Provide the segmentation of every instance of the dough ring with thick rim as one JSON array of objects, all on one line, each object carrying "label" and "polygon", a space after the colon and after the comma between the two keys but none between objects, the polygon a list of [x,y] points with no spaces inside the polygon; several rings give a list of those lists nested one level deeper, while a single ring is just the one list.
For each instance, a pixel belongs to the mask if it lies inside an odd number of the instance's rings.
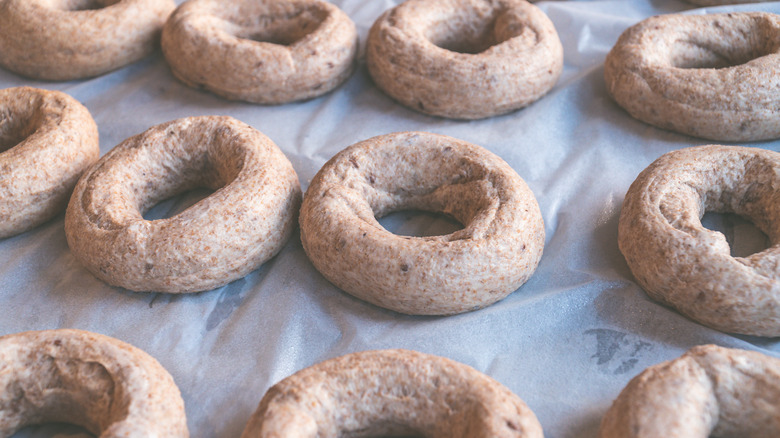
[{"label": "dough ring with thick rim", "polygon": [[[215,288],[246,275],[279,252],[293,230],[300,201],[300,185],[291,163],[271,140],[248,125],[227,116],[187,117],[159,125],[126,140],[105,155],[79,180],[67,209],[65,227],[68,243],[74,256],[94,275],[109,284],[137,291],[152,291],[176,293],[201,291]],[[141,215],[159,201],[199,186],[216,191],[173,217],[149,221]]]},{"label": "dough ring with thick rim", "polygon": [[28,87],[0,89],[0,238],[12,236],[28,230],[45,222],[64,210],[73,189],[80,175],[99,158],[98,129],[88,110],[70,95],[57,91],[50,91]]},{"label": "dough ring with thick rim", "polygon": [[542,429],[535,415],[522,400],[499,382],[468,366],[449,359],[407,350],[378,350],[350,354],[325,361],[300,371],[278,383],[268,390],[243,432],[242,438],[257,438],[291,436],[303,438],[353,436],[413,436],[465,438],[510,438],[542,438]]},{"label": "dough ring with thick rim", "polygon": [[[757,148],[709,145],[684,149],[665,154],[641,172],[626,194],[619,221],[619,247],[638,282],[652,298],[670,306],[704,325],[727,332],[764,336],[780,336],[780,153]],[[722,233],[703,228],[700,219],[706,211],[735,213],[746,217],[768,236],[772,246],[747,257],[731,257],[729,244]]]},{"label": "dough ring with thick rim", "polygon": [[620,37],[606,58],[604,74],[609,94],[634,118],[658,127],[697,137],[721,141],[753,141],[780,138],[780,109],[776,106],[780,95],[780,15],[755,12],[700,15],[665,15],[648,18],[629,28]]},{"label": "dough ring with thick rim", "polygon": [[6,437],[25,426],[47,422],[65,422],[85,427],[93,434],[102,438],[137,437],[188,437],[184,405],[180,392],[170,374],[150,355],[135,347],[112,337],[75,329],[58,329],[17,333],[0,337],[0,436]]},{"label": "dough ring with thick rim", "polygon": [[366,54],[368,69],[378,87],[403,105],[426,114],[459,119],[478,119],[505,113],[524,107],[540,98],[554,86],[562,71],[563,63],[563,48],[553,24],[539,8],[523,0],[408,0],[384,13],[373,25],[368,36]]},{"label": "dough ring with thick rim", "polygon": [[[348,293],[379,306],[406,314],[445,315],[474,310],[494,303],[520,287],[532,274],[541,259],[545,236],[543,220],[534,195],[519,175],[502,159],[483,148],[451,137],[423,132],[401,132],[372,138],[346,148],[327,162],[313,179],[304,197],[300,218],[301,238],[306,253],[316,268],[331,282]],[[457,220],[466,227],[449,235],[421,237],[401,236],[386,231],[375,219],[391,212],[407,209],[445,213]]]},{"label": "dough ring with thick rim", "polygon": [[223,97],[265,104],[277,104],[316,97],[335,88],[347,79],[354,70],[357,51],[357,34],[355,26],[349,17],[334,5],[320,0],[294,0],[281,2],[273,0],[191,0],[184,3],[172,14],[163,31],[162,44],[164,54],[175,76],[189,86],[205,88]]},{"label": "dough ring with thick rim", "polygon": [[71,80],[101,75],[146,57],[157,47],[162,26],[175,6],[174,0],[0,0],[0,64],[9,70],[32,78],[50,80]]},{"label": "dough ring with thick rim", "polygon": [[614,402],[601,422],[600,438],[655,438],[678,437],[702,438],[713,437],[780,437],[780,360],[757,352],[726,348],[710,345],[693,347],[680,358],[650,367],[631,380]]}]

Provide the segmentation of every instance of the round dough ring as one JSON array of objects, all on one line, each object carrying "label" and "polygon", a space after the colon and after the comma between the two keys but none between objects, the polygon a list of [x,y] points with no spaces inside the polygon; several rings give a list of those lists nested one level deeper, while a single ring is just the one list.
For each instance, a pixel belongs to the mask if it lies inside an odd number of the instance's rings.
[{"label": "round dough ring", "polygon": [[543,437],[542,429],[535,415],[521,399],[495,380],[466,365],[444,358],[406,350],[381,350],[355,353],[328,360],[300,371],[271,387],[246,426],[241,438],[293,436],[302,438],[352,436],[424,436],[429,437],[476,438]]},{"label": "round dough ring", "polygon": [[780,137],[780,112],[776,104],[780,96],[780,15],[756,12],[702,15],[664,15],[649,18],[627,29],[606,57],[604,74],[608,92],[631,116],[651,125],[693,136],[721,141],[753,141]]},{"label": "round dough ring", "polygon": [[96,161],[99,155],[98,129],[88,110],[76,100],[64,93],[27,87],[19,87],[0,90],[0,238],[12,236],[28,230],[45,222],[64,210],[74,186],[84,170]]},{"label": "round dough ring", "polygon": [[[305,195],[300,216],[301,238],[305,251],[316,268],[331,282],[348,293],[379,306],[406,314],[443,315],[474,310],[494,303],[520,287],[532,274],[540,260],[544,244],[544,225],[536,199],[526,184],[507,163],[483,148],[454,138],[423,132],[404,132],[375,137],[346,148],[327,162],[314,178]],[[465,228],[448,235],[424,237],[399,236],[386,231],[375,219],[391,212],[412,209],[445,213],[464,224]]]},{"label": "round dough ring", "polygon": [[[673,307],[698,322],[722,331],[763,336],[780,336],[780,192],[780,154],[769,150],[732,146],[701,146],[671,152],[662,156],[641,173],[626,194],[619,222],[619,247],[638,282],[652,298]],[[748,257],[731,257],[729,246],[723,234],[703,227],[700,220],[705,211],[732,212],[747,217],[768,236],[773,246]]]},{"label": "round dough ring", "polygon": [[[75,257],[94,275],[109,284],[137,291],[154,291],[176,293],[202,291],[218,287],[248,274],[277,253],[293,231],[300,200],[300,186],[292,165],[274,143],[260,132],[231,117],[208,116],[184,118],[156,126],[123,142],[108,153],[79,180],[67,209],[65,227],[68,243]],[[153,221],[144,220],[142,213],[163,199],[196,187],[206,187],[216,191],[175,216]]]},{"label": "round dough ring", "polygon": [[478,119],[501,114],[524,107],[538,99],[552,88],[561,74],[563,65],[563,48],[553,24],[542,11],[524,0],[408,0],[383,14],[372,26],[367,42],[366,55],[368,69],[378,87],[405,106],[427,114],[459,119]]},{"label": "round dough ring", "polygon": [[277,104],[316,97],[335,88],[347,79],[354,70],[357,47],[357,32],[351,19],[334,5],[320,0],[292,0],[283,2],[266,0],[190,0],[179,7],[166,23],[162,38],[163,51],[175,76],[189,86],[205,88],[223,97],[265,104]]},{"label": "round dough ring", "polygon": [[165,21],[175,6],[174,0],[0,0],[0,63],[7,69],[32,78],[50,80],[70,80],[100,75],[141,59],[151,53],[157,46],[160,32]]},{"label": "round dough ring", "polygon": [[704,438],[712,436],[725,437],[771,437],[780,435],[780,360],[755,352],[724,348],[712,345],[694,347],[678,359],[650,367],[629,382],[602,420],[599,438],[654,438],[677,437]]},{"label": "round dough ring", "polygon": [[141,350],[114,338],[80,330],[61,329],[24,332],[0,337],[0,436],[6,437],[25,426],[49,422],[66,422],[84,427],[98,437],[188,437],[184,406],[179,390],[169,373],[153,358]]}]

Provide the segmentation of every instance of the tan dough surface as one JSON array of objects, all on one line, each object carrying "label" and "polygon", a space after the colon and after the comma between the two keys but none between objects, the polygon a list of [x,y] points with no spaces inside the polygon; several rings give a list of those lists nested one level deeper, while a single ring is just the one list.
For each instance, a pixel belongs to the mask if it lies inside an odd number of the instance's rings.
[{"label": "tan dough surface", "polygon": [[326,93],[344,82],[354,70],[357,47],[357,32],[351,19],[334,5],[321,0],[295,0],[282,2],[269,0],[191,0],[180,5],[165,25],[162,38],[162,45],[165,56],[175,76],[189,86],[205,88],[223,97],[267,104],[275,104],[310,98]]},{"label": "tan dough surface", "polygon": [[[732,146],[703,146],[679,150],[663,155],[639,175],[626,194],[619,221],[619,247],[638,282],[652,298],[673,307],[698,322],[722,331],[763,336],[780,336],[780,153],[762,149]],[[703,228],[700,219],[706,211],[737,213],[749,219],[770,238],[771,247],[747,257],[732,257],[725,237],[722,233]]]},{"label": "tan dough surface", "polygon": [[389,95],[407,107],[428,114],[459,119],[478,119],[505,113],[525,106],[538,99],[553,87],[561,73],[563,64],[563,48],[553,24],[542,11],[524,0],[409,0],[383,14],[372,26],[367,43],[366,55],[368,69],[376,84]]},{"label": "tan dough surface", "polygon": [[0,65],[14,72],[37,79],[56,80],[70,80],[100,75],[138,60],[150,54],[158,45],[160,32],[165,21],[176,5],[172,0],[0,0]]},{"label": "tan dough surface", "polygon": [[701,15],[664,15],[649,18],[627,29],[621,36],[606,58],[604,75],[609,93],[632,117],[658,127],[697,137],[721,141],[750,141],[780,138],[780,109],[776,106],[780,95],[780,21],[775,14],[757,12]]},{"label": "tan dough surface", "polygon": [[601,425],[600,438],[642,438],[775,437],[780,436],[780,360],[756,352],[706,345],[692,348],[680,358],[652,366],[630,381],[604,417]]},{"label": "tan dough surface", "polygon": [[65,209],[71,193],[79,177],[89,165],[97,161],[99,154],[98,132],[97,127],[88,110],[76,100],[64,93],[27,87],[0,89],[0,238],[8,237],[28,230],[50,219]]},{"label": "tan dough surface", "polygon": [[430,438],[474,438],[543,437],[542,429],[534,414],[522,400],[498,382],[470,367],[448,359],[407,350],[379,350],[350,354],[323,362],[295,373],[269,389],[245,429],[242,438],[318,437],[322,438],[420,435]]},{"label": "tan dough surface", "polygon": [[65,422],[82,426],[101,438],[140,437],[188,437],[184,406],[179,390],[168,372],[153,358],[139,349],[111,337],[85,331],[69,329],[24,332],[0,337],[0,436],[8,437],[23,426],[48,422]]},{"label": "tan dough surface", "polygon": [[[65,227],[68,243],[75,257],[93,274],[107,283],[133,290],[180,293],[212,289],[244,276],[275,255],[282,247],[293,231],[300,202],[300,185],[291,163],[269,138],[244,123],[230,117],[206,116],[179,119],[153,127],[143,133],[127,139],[108,153],[80,179],[67,209]],[[213,189],[213,193],[175,216],[150,222],[141,215],[155,204],[174,195],[199,187]]]},{"label": "tan dough surface", "polygon": [[[544,225],[535,197],[520,176],[500,158],[481,147],[446,136],[421,132],[404,132],[375,137],[346,148],[326,163],[313,179],[304,197],[300,220],[303,247],[315,267],[331,282],[348,293],[377,305],[403,313],[435,315],[460,313],[493,304],[518,288],[531,276],[540,260],[544,244]],[[458,220],[465,228],[445,236],[415,237],[395,235],[384,229],[375,219],[394,211],[407,210],[442,212]]]}]

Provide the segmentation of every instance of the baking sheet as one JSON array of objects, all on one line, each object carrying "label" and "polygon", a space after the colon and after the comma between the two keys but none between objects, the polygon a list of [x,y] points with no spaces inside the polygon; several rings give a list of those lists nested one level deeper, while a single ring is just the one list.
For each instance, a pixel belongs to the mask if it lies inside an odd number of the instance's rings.
[{"label": "baking sheet", "polygon": [[[644,18],[662,13],[749,10],[780,12],[780,2],[699,9],[677,0],[537,2],[554,22],[565,48],[565,71],[552,92],[526,109],[481,121],[455,121],[421,115],[395,103],[372,84],[362,58],[357,72],[338,90],[310,101],[277,106],[263,106],[233,102],[187,87],[175,80],[160,52],[128,67],[94,79],[60,83],[33,81],[0,69],[0,88],[25,85],[65,91],[85,104],[99,125],[101,156],[124,139],[157,124],[180,117],[217,114],[232,115],[272,137],[293,163],[304,189],[323,163],[342,148],[369,137],[396,131],[421,130],[445,134],[481,145],[505,159],[527,182],[537,197],[545,221],[546,245],[540,265],[530,281],[501,302],[480,311],[449,317],[417,317],[400,315],[357,300],[329,284],[309,263],[296,233],[278,256],[243,279],[212,291],[187,295],[136,293],[110,287],[90,275],[69,253],[63,229],[63,215],[29,232],[0,241],[0,334],[41,329],[76,328],[103,333],[128,342],[155,356],[173,376],[184,397],[192,437],[237,437],[268,386],[304,367],[346,353],[379,348],[405,348],[445,356],[467,364],[497,379],[526,401],[539,418],[547,437],[596,437],[600,418],[627,381],[646,367],[676,357],[694,345],[710,343],[780,355],[777,339],[727,335],[707,328],[653,302],[637,287],[616,244],[618,215],[626,189],[642,169],[665,152],[708,142],[655,128],[631,118],[607,97],[603,79],[603,59],[624,28]],[[362,42],[375,18],[398,1],[334,0],[357,24]],[[393,231],[419,234],[445,231],[451,224],[431,216],[402,212],[382,221]],[[756,238],[745,223],[715,216],[707,221],[744,243]],[[161,217],[187,205],[186,196],[159,204],[148,216]],[[71,427],[27,428],[19,437],[74,433]],[[779,140],[750,145],[779,151]]]}]

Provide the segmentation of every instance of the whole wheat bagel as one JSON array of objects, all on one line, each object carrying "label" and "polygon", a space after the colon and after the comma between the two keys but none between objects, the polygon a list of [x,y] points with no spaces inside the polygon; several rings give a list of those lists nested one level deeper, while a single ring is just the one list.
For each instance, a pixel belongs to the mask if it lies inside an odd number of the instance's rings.
[{"label": "whole wheat bagel", "polygon": [[88,110],[76,100],[64,93],[27,87],[0,89],[0,238],[8,237],[30,229],[50,219],[65,209],[72,190],[83,171],[99,158],[98,129]]},{"label": "whole wheat bagel", "polygon": [[150,54],[157,46],[162,26],[175,5],[174,0],[0,0],[0,65],[14,72],[37,79],[56,80],[70,80],[100,75],[138,60]]},{"label": "whole wheat bagel", "polygon": [[478,119],[505,113],[525,106],[538,99],[553,87],[563,69],[563,48],[553,24],[542,11],[524,0],[408,0],[383,14],[373,25],[368,37],[366,53],[368,69],[378,87],[407,107],[427,114],[460,119]]},{"label": "whole wheat bagel", "polygon": [[85,331],[69,329],[24,332],[0,337],[0,436],[9,437],[24,426],[49,422],[64,422],[82,426],[100,438],[139,437],[188,437],[184,406],[179,390],[169,373],[153,358],[141,350],[111,337]]},{"label": "whole wheat bagel", "polygon": [[349,17],[334,5],[320,0],[191,0],[180,5],[165,25],[162,38],[163,52],[175,76],[189,86],[205,88],[223,97],[267,104],[276,104],[315,97],[330,91],[346,80],[354,69],[357,46],[357,34],[354,24]]},{"label": "whole wheat bagel", "polygon": [[684,437],[688,438],[725,437],[780,437],[780,360],[755,352],[724,348],[713,345],[693,347],[680,358],[650,367],[629,382],[614,402],[601,423],[600,438],[657,438]]},{"label": "whole wheat bagel", "polygon": [[[300,186],[292,165],[274,143],[260,132],[231,117],[208,116],[179,119],[159,125],[126,140],[105,155],[79,180],[67,209],[65,227],[68,243],[75,257],[94,275],[109,284],[137,291],[153,291],[177,293],[200,291],[215,288],[246,275],[276,254],[293,231],[300,200]],[[209,188],[216,191],[174,217],[150,221],[144,219],[143,213],[161,200],[197,187]]]},{"label": "whole wheat bagel", "polygon": [[406,350],[380,350],[355,353],[328,360],[295,373],[270,388],[246,426],[241,438],[375,436],[411,436],[466,438],[543,437],[542,429],[534,414],[521,399],[495,380],[466,365],[444,358]]},{"label": "whole wheat bagel", "polygon": [[693,136],[721,141],[748,141],[780,138],[780,110],[776,104],[780,95],[780,15],[754,12],[701,15],[664,15],[649,18],[627,29],[621,36],[606,58],[604,75],[609,93],[631,116],[651,125]]},{"label": "whole wheat bagel", "polygon": [[[619,221],[619,247],[638,282],[652,298],[673,307],[698,322],[723,331],[764,336],[780,336],[780,153],[762,149],[731,146],[701,146],[676,151],[665,154],[640,173],[626,194]],[[749,219],[770,238],[772,246],[748,257],[731,257],[728,243],[722,233],[703,228],[700,219],[706,211],[736,213]]]},{"label": "whole wheat bagel", "polygon": [[[544,244],[544,225],[536,199],[527,185],[507,163],[483,148],[454,138],[423,132],[402,132],[375,137],[346,148],[326,163],[313,179],[305,195],[300,215],[301,237],[304,249],[315,267],[331,282],[348,293],[377,305],[403,313],[435,315],[459,313],[483,307],[498,301],[521,286],[533,273],[541,257]],[[413,237],[395,235],[384,229],[375,219],[392,211],[412,209],[445,213],[458,220],[465,228],[445,236]]]}]

